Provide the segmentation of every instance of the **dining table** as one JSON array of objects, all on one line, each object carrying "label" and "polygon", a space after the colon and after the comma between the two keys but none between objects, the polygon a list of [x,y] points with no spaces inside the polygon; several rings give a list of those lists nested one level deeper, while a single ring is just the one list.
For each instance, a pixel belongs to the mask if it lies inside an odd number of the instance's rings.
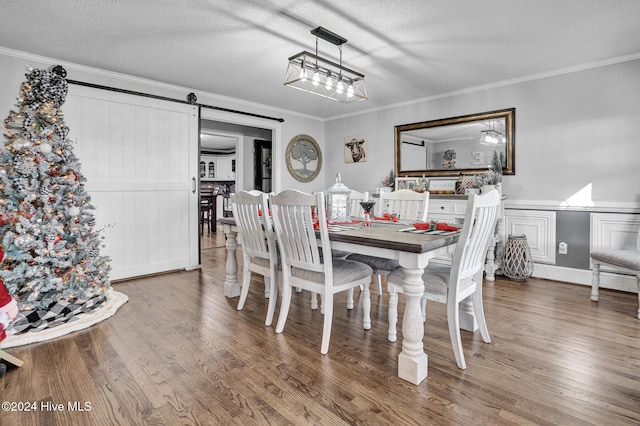
[{"label": "dining table", "polygon": [[[329,224],[329,238],[332,249],[398,260],[404,271],[403,293],[405,298],[405,304],[402,325],[402,349],[398,356],[398,377],[416,385],[420,384],[427,376],[428,368],[428,356],[423,346],[424,326],[420,303],[424,290],[422,275],[429,261],[437,257],[450,254],[454,249],[459,237],[460,232],[427,232],[416,229],[409,223],[393,223],[389,221],[375,221],[369,226],[363,226],[357,221],[351,224]],[[219,219],[218,223],[223,227],[226,238],[226,272],[224,286],[224,295],[229,298],[240,296],[236,251],[238,244],[238,229],[233,217]],[[477,328],[474,316],[466,319],[471,322],[471,329]],[[461,324],[465,321],[461,317]]]}]

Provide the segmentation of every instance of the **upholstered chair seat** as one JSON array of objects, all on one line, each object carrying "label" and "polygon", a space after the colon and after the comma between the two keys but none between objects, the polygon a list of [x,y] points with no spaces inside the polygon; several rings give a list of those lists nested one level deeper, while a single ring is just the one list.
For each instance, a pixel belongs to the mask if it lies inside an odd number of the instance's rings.
[{"label": "upholstered chair seat", "polygon": [[631,275],[635,275],[638,291],[638,298],[639,306],[636,318],[640,319],[640,231],[639,229],[636,241],[636,246],[635,250],[608,249],[597,250],[591,251],[592,267],[592,282],[591,301],[599,301],[600,270],[601,266],[609,267],[615,272]]}]

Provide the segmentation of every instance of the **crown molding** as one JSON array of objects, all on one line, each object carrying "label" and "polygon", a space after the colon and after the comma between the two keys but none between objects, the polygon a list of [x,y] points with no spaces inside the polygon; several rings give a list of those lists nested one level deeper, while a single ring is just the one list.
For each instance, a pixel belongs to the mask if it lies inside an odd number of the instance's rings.
[{"label": "crown molding", "polygon": [[527,82],[539,80],[608,66],[631,61],[640,60],[640,52],[633,54],[610,58],[603,60],[551,71],[521,77],[467,88],[455,91],[392,104],[384,106],[362,110],[357,112],[339,115],[326,118],[325,121],[331,121],[366,114],[402,107],[409,106],[436,100],[498,88],[516,85]]},{"label": "crown molding", "polygon": [[204,91],[198,89],[180,86],[162,82],[87,66],[29,53],[6,48],[0,46],[0,54],[29,61],[39,62],[52,65],[61,65],[67,69],[107,78],[158,88],[158,89],[188,93],[194,92],[200,98],[204,97],[227,104],[239,105],[253,109],[267,110],[269,113],[276,112],[322,122],[327,120],[321,118],[293,111],[245,100]]}]

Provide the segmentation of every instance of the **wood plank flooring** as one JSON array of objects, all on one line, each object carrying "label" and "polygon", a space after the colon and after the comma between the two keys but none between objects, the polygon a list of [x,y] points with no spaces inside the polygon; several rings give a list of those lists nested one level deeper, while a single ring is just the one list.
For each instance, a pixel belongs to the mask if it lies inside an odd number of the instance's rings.
[{"label": "wood plank flooring", "polygon": [[[640,321],[636,319],[637,295],[602,289],[599,304],[589,301],[589,287],[535,279],[522,283],[501,279],[484,285],[485,308],[492,344],[483,344],[479,333],[463,332],[463,346],[468,367],[465,371],[457,369],[447,331],[445,305],[429,303],[424,343],[429,357],[428,378],[417,387],[396,377],[397,359],[402,342],[387,342],[387,296],[372,295],[372,330],[361,329],[362,309],[346,310],[344,295],[337,295],[329,355],[320,355],[322,315],[310,309],[308,293],[295,294],[284,334],[276,334],[273,327],[264,327],[266,308],[262,279],[255,276],[244,311],[236,311],[237,300],[223,297],[225,240],[221,232],[203,238],[203,269],[142,278],[113,284],[114,289],[129,296],[129,301],[113,317],[90,328],[52,341],[13,348],[7,351],[25,361],[24,367],[11,371],[0,381],[1,401],[36,403],[36,411],[0,412],[0,425],[431,425],[636,425],[640,424]],[[68,409],[71,402],[85,411]]]}]

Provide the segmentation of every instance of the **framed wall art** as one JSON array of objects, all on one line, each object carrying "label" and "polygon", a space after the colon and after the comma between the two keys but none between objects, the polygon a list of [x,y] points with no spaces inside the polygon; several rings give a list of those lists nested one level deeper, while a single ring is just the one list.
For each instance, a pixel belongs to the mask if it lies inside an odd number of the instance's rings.
[{"label": "framed wall art", "polygon": [[288,171],[295,179],[301,182],[309,182],[315,179],[318,175],[320,171],[322,163],[322,154],[319,146],[313,137],[304,134],[300,134],[291,139],[286,150],[285,157]]},{"label": "framed wall art", "polygon": [[414,190],[417,184],[418,180],[418,178],[412,177],[396,177],[395,182],[395,190],[408,189]]},{"label": "framed wall art", "polygon": [[345,163],[354,163],[363,162],[367,161],[367,157],[368,148],[366,136],[352,136],[344,139],[344,155]]}]

